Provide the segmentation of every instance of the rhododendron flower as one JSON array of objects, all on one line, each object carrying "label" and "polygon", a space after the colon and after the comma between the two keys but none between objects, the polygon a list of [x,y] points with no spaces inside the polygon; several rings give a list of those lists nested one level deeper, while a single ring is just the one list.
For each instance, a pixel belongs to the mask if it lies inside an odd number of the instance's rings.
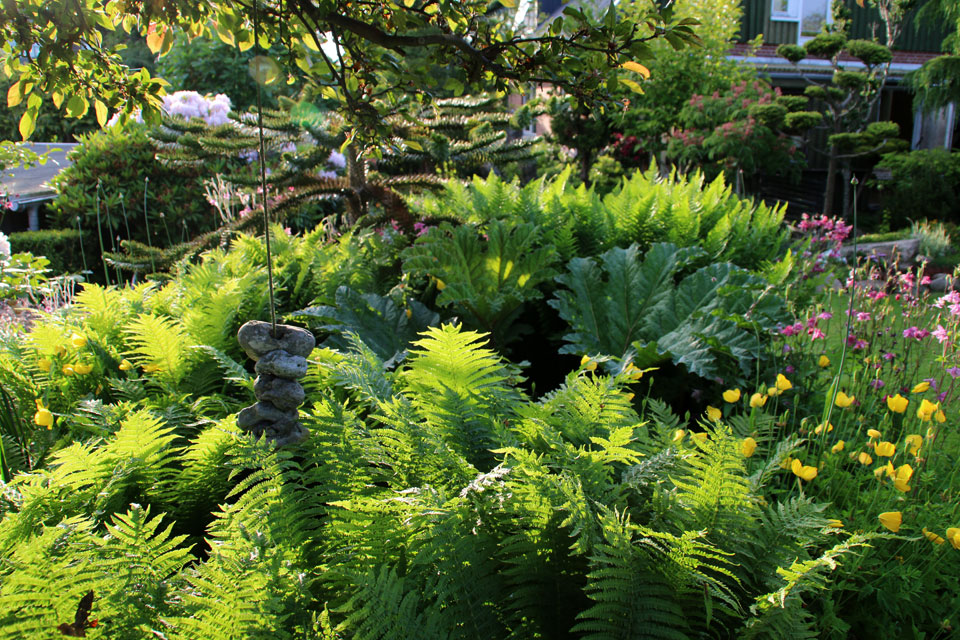
[{"label": "rhododendron flower", "polygon": [[889,410],[896,413],[904,413],[909,403],[909,399],[902,397],[899,393],[895,395],[887,397],[887,405]]},{"label": "rhododendron flower", "polygon": [[939,404],[930,402],[930,401],[924,398],[921,402],[920,406],[917,410],[917,417],[922,421],[930,421],[935,413],[939,410]]},{"label": "rhododendron flower", "polygon": [[813,466],[803,465],[799,459],[794,459],[791,464],[791,469],[794,474],[803,480],[808,482],[817,477],[818,473],[817,468]]},{"label": "rhododendron flower", "polygon": [[930,382],[924,381],[917,384],[912,388],[911,393],[922,393],[927,391],[930,387]]},{"label": "rhododendron flower", "polygon": [[825,368],[829,366],[830,362],[829,358],[825,355],[821,355],[818,360],[818,364],[821,368]]},{"label": "rhododendron flower", "polygon": [[741,397],[741,391],[738,389],[730,389],[723,392],[722,396],[724,401],[728,403],[734,403],[739,401]]},{"label": "rhododendron flower", "polygon": [[944,544],[945,540],[944,538],[933,532],[924,527],[922,531],[925,537],[930,541],[935,544],[940,545]]},{"label": "rhododendron flower", "polygon": [[899,511],[895,511],[891,512],[886,512],[879,514],[878,519],[883,526],[894,533],[898,532],[902,525],[902,513]]},{"label": "rhododendron flower", "polygon": [[847,396],[843,391],[839,391],[836,396],[835,401],[835,405],[840,408],[846,408],[852,405],[855,400],[855,396]]},{"label": "rhododendron flower", "polygon": [[749,403],[751,408],[759,408],[764,406],[766,402],[767,397],[759,393],[754,393],[751,397]]},{"label": "rhododendron flower", "polygon": [[844,450],[845,444],[845,440],[840,440],[835,444],[831,448],[832,453],[838,453]]},{"label": "rhododendron flower", "polygon": [[714,421],[720,420],[722,416],[722,412],[719,408],[708,405],[706,408],[706,414],[709,420]]},{"label": "rhododendron flower", "polygon": [[743,441],[741,445],[741,451],[744,456],[748,458],[752,456],[757,448],[757,444],[754,438],[750,437],[746,437]]}]

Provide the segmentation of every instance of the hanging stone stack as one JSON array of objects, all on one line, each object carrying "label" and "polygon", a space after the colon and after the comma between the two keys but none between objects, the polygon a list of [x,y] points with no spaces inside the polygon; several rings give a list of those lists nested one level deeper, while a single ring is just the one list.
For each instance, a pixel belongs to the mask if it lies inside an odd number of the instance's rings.
[{"label": "hanging stone stack", "polygon": [[308,330],[288,325],[276,325],[275,331],[271,322],[251,321],[244,324],[238,331],[238,341],[248,356],[256,362],[255,370],[258,375],[255,382],[254,392],[258,402],[242,410],[237,417],[238,426],[243,430],[252,432],[257,438],[264,437],[281,446],[298,442],[307,437],[308,431],[300,425],[298,408],[304,401],[304,389],[297,381],[307,373],[307,359],[315,345],[315,338]]}]

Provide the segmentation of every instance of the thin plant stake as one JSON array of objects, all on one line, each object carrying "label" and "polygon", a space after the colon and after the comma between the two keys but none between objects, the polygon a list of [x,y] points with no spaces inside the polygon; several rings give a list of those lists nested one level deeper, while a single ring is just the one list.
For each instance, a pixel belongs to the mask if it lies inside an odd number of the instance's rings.
[{"label": "thin plant stake", "polygon": [[110,285],[109,273],[106,260],[103,254],[105,249],[102,237],[102,233],[100,207],[101,200],[100,195],[101,187],[98,179],[96,197],[96,210],[97,224],[98,238],[100,249],[101,260],[104,271],[105,279],[107,285]]},{"label": "thin plant stake", "polygon": [[[271,247],[265,169],[265,150],[262,111],[262,91],[259,77],[254,76],[257,87],[256,95],[259,150],[259,162],[261,195],[263,211],[267,269],[268,277],[269,299],[272,331],[275,335],[277,327],[274,294]],[[258,6],[258,2],[255,0],[253,4],[254,32],[254,38],[255,46],[259,47],[260,25]]]},{"label": "thin plant stake", "polygon": [[86,260],[84,248],[83,243],[83,233],[81,225],[81,216],[77,215],[76,217],[78,229],[80,235],[79,240],[83,270],[85,273],[89,271]]},{"label": "thin plant stake", "polygon": [[150,259],[152,272],[156,274],[156,268],[154,258],[154,254],[150,231],[147,207],[147,200],[149,177],[145,177],[144,182],[144,193],[143,208],[147,241],[147,243],[150,249]]}]

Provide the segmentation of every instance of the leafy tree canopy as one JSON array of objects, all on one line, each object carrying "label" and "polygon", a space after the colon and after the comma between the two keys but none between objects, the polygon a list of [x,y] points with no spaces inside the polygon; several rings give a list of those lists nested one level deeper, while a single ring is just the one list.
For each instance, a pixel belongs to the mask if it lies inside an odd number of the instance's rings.
[{"label": "leafy tree canopy", "polygon": [[[105,45],[104,33],[119,30],[144,34],[152,51],[163,55],[172,48],[177,31],[191,36],[214,35],[244,51],[258,45],[265,50],[278,43],[288,50],[280,61],[261,55],[250,64],[253,76],[263,83],[275,82],[298,68],[310,78],[315,94],[337,102],[353,126],[350,142],[361,142],[383,136],[383,116],[395,112],[405,99],[426,102],[441,92],[458,94],[477,86],[498,90],[532,82],[553,84],[587,103],[603,96],[610,77],[635,82],[647,70],[641,63],[654,55],[649,42],[662,37],[676,47],[697,41],[690,18],[677,19],[651,2],[647,11],[619,16],[614,6],[595,16],[573,7],[541,30],[526,29],[516,0],[407,0],[381,1],[313,0],[267,0],[263,2],[227,2],[211,0],[168,0],[161,2],[106,0],[25,0],[0,4],[0,68],[15,81],[8,93],[8,105],[28,104],[19,126],[22,137],[29,138],[45,93],[70,117],[79,117],[93,107],[102,125],[113,110],[128,116],[138,107],[148,121],[158,122],[165,82],[143,69],[134,71],[123,65],[117,52]],[[532,3],[521,0],[529,11]]]}]

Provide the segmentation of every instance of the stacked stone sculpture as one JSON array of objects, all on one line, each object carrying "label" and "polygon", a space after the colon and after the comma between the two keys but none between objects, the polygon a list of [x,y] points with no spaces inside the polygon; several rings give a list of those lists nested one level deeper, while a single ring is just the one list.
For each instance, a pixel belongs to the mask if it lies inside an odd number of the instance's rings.
[{"label": "stacked stone sculpture", "polygon": [[300,425],[298,408],[304,401],[304,389],[297,381],[307,373],[307,357],[315,347],[315,338],[309,331],[294,326],[277,324],[275,330],[270,322],[251,321],[244,324],[238,331],[238,341],[248,356],[256,362],[255,369],[258,376],[255,381],[254,392],[258,402],[242,410],[237,417],[238,426],[243,430],[252,432],[257,438],[264,437],[280,446],[296,443],[307,437],[308,431]]}]

